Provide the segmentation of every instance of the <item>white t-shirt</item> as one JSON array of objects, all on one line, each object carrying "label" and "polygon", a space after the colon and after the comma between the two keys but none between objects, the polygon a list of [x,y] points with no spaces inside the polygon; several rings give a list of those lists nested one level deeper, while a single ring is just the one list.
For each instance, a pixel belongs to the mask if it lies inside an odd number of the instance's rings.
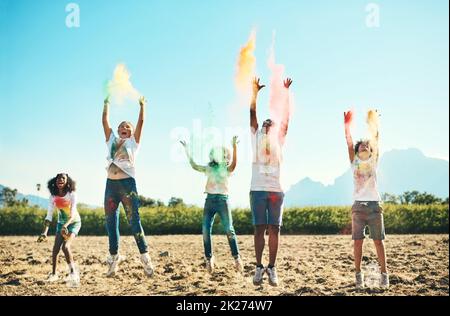
[{"label": "white t-shirt", "polygon": [[282,158],[282,145],[276,132],[269,136],[258,130],[255,133],[252,128],[252,136],[251,134],[253,156],[252,169],[251,191],[283,192],[280,182],[280,170]]},{"label": "white t-shirt", "polygon": [[111,164],[113,163],[123,171],[131,177],[135,178],[135,157],[139,148],[139,144],[138,144],[133,136],[125,139],[117,138],[112,131],[109,140],[106,142],[108,150],[108,157],[107,155],[108,164],[106,168],[108,170]]},{"label": "white t-shirt", "polygon": [[377,162],[375,158],[371,157],[367,160],[361,160],[356,154],[355,156],[352,165],[354,185],[354,192],[353,196],[355,201],[380,201],[380,197],[379,193],[377,189],[377,176],[376,172],[377,166]]},{"label": "white t-shirt", "polygon": [[214,167],[206,166],[205,173],[207,176],[207,181],[205,189],[205,193],[214,194],[221,194],[228,195],[228,179],[231,174],[228,170],[228,166],[224,165]]},{"label": "white t-shirt", "polygon": [[58,216],[58,223],[65,224],[72,213],[73,218],[73,222],[77,222],[82,221],[76,207],[77,201],[75,192],[68,192],[65,196],[61,197],[59,196],[55,196],[51,195],[49,199],[49,203],[47,213],[46,220],[52,221],[53,213],[55,209],[59,209]]}]

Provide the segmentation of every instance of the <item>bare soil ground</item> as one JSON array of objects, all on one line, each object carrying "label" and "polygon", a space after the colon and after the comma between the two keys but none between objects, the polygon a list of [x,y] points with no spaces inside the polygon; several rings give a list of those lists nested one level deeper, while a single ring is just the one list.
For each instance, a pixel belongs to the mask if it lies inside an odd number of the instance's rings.
[{"label": "bare soil ground", "polygon": [[[108,248],[107,237],[76,237],[72,248],[81,276],[81,285],[77,288],[68,288],[63,279],[67,272],[67,268],[62,251],[60,252],[58,270],[62,279],[55,283],[44,282],[51,269],[51,253],[54,237],[49,237],[45,243],[36,243],[37,237],[0,237],[0,295],[160,295],[168,296],[181,295],[238,295],[261,296],[284,295],[408,295],[449,296],[449,235],[391,235],[387,237],[386,246],[391,285],[388,290],[373,288],[355,290],[354,283],[352,241],[349,235],[323,236],[282,236],[277,264],[278,274],[281,282],[278,287],[269,286],[266,274],[262,286],[253,286],[252,281],[255,261],[252,236],[238,236],[245,271],[241,274],[235,272],[226,237],[222,235],[213,235],[214,248],[217,265],[216,271],[211,275],[206,272],[203,257],[202,237],[198,235],[167,235],[163,236],[146,236],[150,246],[150,252],[155,268],[155,275],[150,278],[145,276],[133,237],[121,236],[121,253],[128,259],[121,264],[118,274],[112,278],[105,277]],[[375,247],[369,239],[364,245],[363,269],[367,270],[376,260]],[[264,258],[267,265],[268,249],[266,245]]]}]

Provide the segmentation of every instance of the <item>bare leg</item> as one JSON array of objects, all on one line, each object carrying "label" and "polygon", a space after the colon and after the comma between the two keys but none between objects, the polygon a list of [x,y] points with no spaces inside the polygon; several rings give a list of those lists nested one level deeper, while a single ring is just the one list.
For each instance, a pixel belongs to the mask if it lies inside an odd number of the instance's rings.
[{"label": "bare leg", "polygon": [[256,261],[257,265],[261,265],[262,260],[262,256],[265,244],[265,240],[264,235],[266,229],[266,225],[257,225],[255,226],[254,237],[255,253],[256,257]]},{"label": "bare leg", "polygon": [[359,273],[361,270],[362,252],[362,250],[364,239],[359,239],[361,240],[354,240],[354,260],[356,273]]},{"label": "bare leg", "polygon": [[[72,233],[68,239],[69,240],[64,241],[62,247],[66,260],[67,264],[70,266],[71,263],[73,263],[73,257],[70,246],[72,242],[75,237],[76,236]],[[73,272],[72,270],[71,272]]]},{"label": "bare leg", "polygon": [[279,243],[280,227],[277,225],[269,225],[269,230],[268,228],[269,234],[269,265],[274,266],[275,266],[275,263],[277,255]]},{"label": "bare leg", "polygon": [[380,267],[382,273],[386,273],[387,271],[386,266],[386,262],[385,249],[383,240],[374,240],[374,242],[376,249],[377,254]]},{"label": "bare leg", "polygon": [[52,273],[54,274],[56,273],[57,261],[58,255],[61,248],[61,246],[63,242],[64,241],[62,236],[60,235],[62,234],[56,234],[55,239],[55,241],[52,253]]}]

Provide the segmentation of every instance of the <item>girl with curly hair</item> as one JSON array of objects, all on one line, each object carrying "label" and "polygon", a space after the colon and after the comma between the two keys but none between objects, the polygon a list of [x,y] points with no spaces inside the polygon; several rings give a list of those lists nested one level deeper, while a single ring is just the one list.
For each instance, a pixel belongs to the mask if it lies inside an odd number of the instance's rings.
[{"label": "girl with curly hair", "polygon": [[74,239],[78,234],[81,227],[81,219],[76,206],[77,203],[75,191],[75,181],[65,173],[60,173],[48,181],[48,188],[50,192],[49,204],[46,217],[44,223],[44,230],[38,239],[38,243],[46,240],[49,227],[52,221],[54,210],[58,209],[58,216],[55,240],[52,255],[52,271],[49,275],[47,281],[52,282],[60,280],[56,270],[57,264],[57,257],[62,248],[67,263],[69,267],[69,277],[73,280],[79,280],[79,275],[75,265],[71,249],[71,245]]}]

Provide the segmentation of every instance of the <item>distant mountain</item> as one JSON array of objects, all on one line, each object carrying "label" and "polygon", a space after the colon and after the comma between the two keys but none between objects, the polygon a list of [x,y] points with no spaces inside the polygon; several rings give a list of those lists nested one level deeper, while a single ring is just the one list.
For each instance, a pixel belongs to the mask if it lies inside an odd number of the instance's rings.
[{"label": "distant mountain", "polygon": [[[19,192],[18,191],[16,198],[19,200],[23,200],[21,199],[26,198],[28,200],[28,204],[31,205],[35,205],[41,208],[46,209],[48,208],[48,198],[44,198],[34,195],[25,195]],[[93,208],[99,208],[99,206],[90,205],[82,203],[84,207],[95,209]],[[0,184],[0,192],[2,191],[5,186]],[[1,207],[1,203],[0,201],[0,205]]]},{"label": "distant mountain", "polygon": [[[385,192],[398,195],[406,191],[416,190],[420,192],[426,191],[439,197],[444,198],[449,197],[449,162],[445,160],[427,157],[419,149],[407,149],[403,150],[394,150],[387,152],[380,158],[378,172],[378,186],[380,194]],[[285,206],[338,205],[348,205],[352,203],[353,182],[351,170],[349,168],[344,174],[335,179],[335,182],[331,185],[326,186],[319,182],[314,181],[309,178],[305,178],[294,185],[286,192],[285,201]]]},{"label": "distant mountain", "polygon": [[[16,196],[16,197],[18,200],[22,200],[23,198],[27,199],[29,204],[32,205],[36,205],[40,207],[41,208],[47,209],[48,205],[48,200],[47,198],[43,198],[35,195],[25,195],[19,192],[18,192]],[[5,186],[0,184],[0,192],[2,191]]]}]

